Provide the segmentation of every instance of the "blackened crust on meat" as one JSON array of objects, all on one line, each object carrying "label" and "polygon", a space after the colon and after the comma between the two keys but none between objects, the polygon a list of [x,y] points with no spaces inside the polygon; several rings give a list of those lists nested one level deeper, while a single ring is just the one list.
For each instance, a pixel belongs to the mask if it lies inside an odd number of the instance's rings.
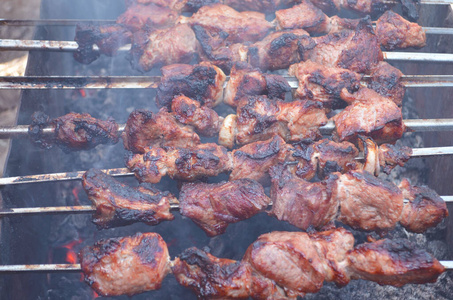
[{"label": "blackened crust on meat", "polygon": [[386,62],[380,62],[372,72],[371,74],[371,79],[368,84],[368,88],[374,90],[383,96],[389,98],[393,101],[400,107],[402,106],[402,102],[405,94],[406,89],[404,85],[401,81],[403,74],[400,70],[392,66]]},{"label": "blackened crust on meat", "polygon": [[50,120],[49,116],[42,112],[38,111],[32,114],[31,119],[32,119],[31,124],[28,129],[28,133],[31,140],[37,145],[45,149],[49,149],[53,147],[55,140],[55,136],[46,134],[42,132],[44,128],[50,126]]},{"label": "blackened crust on meat", "polygon": [[389,174],[397,165],[402,166],[410,159],[412,152],[412,148],[404,146],[394,145],[388,144],[384,144],[379,147],[379,162],[381,169],[384,173]]},{"label": "blackened crust on meat", "polygon": [[280,99],[284,100],[285,98],[285,94],[291,91],[291,87],[287,81],[284,77],[280,75],[272,74],[265,73],[264,76],[266,83],[267,96],[270,98]]}]

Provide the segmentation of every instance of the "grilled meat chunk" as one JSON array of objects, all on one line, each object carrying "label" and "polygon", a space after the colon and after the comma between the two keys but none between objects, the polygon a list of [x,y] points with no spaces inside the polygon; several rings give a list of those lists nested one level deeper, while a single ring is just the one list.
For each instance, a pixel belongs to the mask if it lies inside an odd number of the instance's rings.
[{"label": "grilled meat chunk", "polygon": [[193,126],[198,133],[204,136],[212,137],[218,133],[220,128],[221,120],[216,112],[210,108],[206,106],[201,106],[199,102],[195,100],[189,98],[185,96],[176,96],[172,102],[171,109],[176,120],[183,124]]},{"label": "grilled meat chunk", "polygon": [[133,188],[122,183],[98,169],[90,169],[84,174],[82,182],[84,189],[90,200],[96,208],[96,212],[93,217],[93,222],[100,228],[108,228],[126,225],[136,222],[143,222],[149,225],[155,225],[165,220],[173,220],[174,216],[170,212],[170,202],[177,202],[176,198],[168,192],[162,192],[155,188],[143,185],[137,188]]},{"label": "grilled meat chunk", "polygon": [[192,127],[184,125],[176,121],[175,117],[163,108],[157,113],[142,109],[133,111],[130,115],[127,121],[126,126],[122,135],[124,146],[126,149],[135,153],[145,153],[148,148],[159,147],[193,147],[200,144],[200,137],[194,131]]},{"label": "grilled meat chunk", "polygon": [[414,244],[408,240],[400,240],[396,241],[385,239],[370,243],[362,244],[355,247],[347,256],[349,263],[349,271],[352,279],[363,279],[373,281],[383,285],[391,285],[399,287],[409,283],[424,283],[435,282],[439,275],[443,273],[445,269],[438,260],[424,250],[416,248]]},{"label": "grilled meat chunk", "polygon": [[165,150],[161,148],[151,148],[144,154],[134,154],[130,153],[127,158],[126,165],[135,175],[140,182],[158,183],[164,175],[168,175],[170,178],[185,181],[194,181],[198,179],[212,176],[216,176],[222,173],[232,170],[232,160],[230,155],[225,148],[212,143],[201,144],[194,147],[180,148],[175,148],[169,147]]},{"label": "grilled meat chunk", "polygon": [[381,95],[390,99],[401,108],[402,102],[404,97],[406,88],[401,81],[403,74],[400,70],[392,66],[386,62],[379,62],[377,66],[373,69],[370,75],[371,79],[368,84],[368,88],[374,90]]},{"label": "grilled meat chunk", "polygon": [[310,33],[324,33],[328,32],[329,24],[329,17],[325,14],[309,0],[303,0],[298,4],[293,6],[293,7],[276,11],[275,16],[276,14],[277,28],[278,30],[291,29],[303,29]]},{"label": "grilled meat chunk", "polygon": [[207,62],[203,62],[197,65],[189,65],[179,64],[167,66],[162,68],[162,77],[157,89],[156,102],[159,107],[170,107],[174,96],[183,95],[198,101],[203,105],[210,107],[216,106],[223,99],[223,87],[226,77],[222,70],[215,66]]},{"label": "grilled meat chunk", "polygon": [[266,95],[270,98],[274,98],[285,99],[285,94],[291,91],[291,88],[286,80],[283,76],[273,74],[263,73],[258,69],[246,63],[236,63],[231,70],[230,78],[225,89],[223,102],[236,108],[243,97],[259,95]]},{"label": "grilled meat chunk", "polygon": [[192,290],[199,298],[206,299],[248,299],[250,293],[252,282],[251,267],[248,263],[227,259],[221,259],[194,247],[186,250],[177,257],[171,271],[175,276],[179,284]]},{"label": "grilled meat chunk", "polygon": [[182,63],[189,63],[194,58],[197,51],[197,41],[193,30],[186,24],[179,24],[169,28],[152,31],[151,33],[141,32],[134,34],[132,43],[131,54],[131,61],[133,66],[140,71],[149,71],[154,67]]},{"label": "grilled meat chunk", "polygon": [[410,47],[420,48],[426,46],[426,36],[422,27],[416,23],[409,22],[399,15],[390,10],[384,13],[378,20],[376,24],[376,32],[378,36],[380,44],[387,50],[402,49]]},{"label": "grilled meat chunk", "polygon": [[303,29],[293,29],[295,30],[282,31],[278,31],[271,33],[262,40],[253,44],[248,47],[248,61],[252,66],[257,67],[264,71],[271,70],[286,69],[292,64],[301,61],[301,58],[298,51],[298,45],[300,40],[304,38],[308,38],[309,34]]},{"label": "grilled meat chunk", "polygon": [[404,205],[400,224],[410,231],[418,233],[424,232],[429,228],[435,226],[448,216],[448,210],[445,201],[433,190],[425,186],[417,187],[419,186],[412,186],[407,179],[404,179],[399,186],[403,193],[403,198],[410,201]]},{"label": "grilled meat chunk", "polygon": [[409,160],[412,153],[412,149],[408,147],[404,146],[394,145],[388,144],[384,144],[379,147],[378,157],[381,169],[384,173],[389,174],[391,170],[397,166],[397,165],[402,166]]},{"label": "grilled meat chunk", "polygon": [[361,75],[355,72],[349,70],[336,67],[328,67],[308,60],[308,61],[292,65],[289,70],[289,74],[296,77],[299,81],[299,85],[297,89],[294,93],[294,98],[299,99],[317,101],[322,102],[324,107],[333,109],[342,107],[344,104],[340,97],[341,93],[344,89],[351,93],[357,91],[360,87]]},{"label": "grilled meat chunk", "polygon": [[170,271],[170,259],[167,246],[161,236],[156,233],[139,233],[133,236],[121,238],[114,238],[100,241],[91,246],[85,247],[81,252],[79,257],[85,281],[99,294],[103,296],[133,295],[147,291],[159,289],[164,278]]},{"label": "grilled meat chunk", "polygon": [[174,25],[179,17],[179,13],[167,7],[160,6],[153,4],[144,5],[137,3],[128,6],[126,11],[117,18],[116,23],[124,25],[132,32],[141,31],[145,31],[150,32],[157,29],[161,29],[170,27]]},{"label": "grilled meat chunk", "polygon": [[[100,144],[113,144],[117,143],[119,139],[118,132],[118,125],[112,117],[105,120],[100,120],[92,117],[86,113],[82,114],[74,113],[70,113],[52,120],[46,115],[41,112],[35,112],[32,117],[32,122],[29,128],[29,135],[34,142],[45,148],[51,148],[55,143],[65,151],[91,149]],[[42,129],[50,126],[55,132],[51,135],[43,134]]]},{"label": "grilled meat chunk", "polygon": [[227,227],[231,223],[235,223],[249,218],[255,215],[264,209],[269,205],[270,199],[265,195],[263,187],[254,180],[246,179],[242,179],[232,181],[213,184],[201,183],[187,183],[182,186],[180,194],[180,206],[181,214],[188,217],[204,230],[208,236],[214,236],[224,233]]},{"label": "grilled meat chunk", "polygon": [[351,171],[342,175],[331,175],[330,179],[332,182],[332,197],[338,201],[340,205],[340,214],[338,220],[356,229],[360,229],[368,231],[384,230],[390,230],[394,228],[401,217],[403,206],[403,195],[401,191],[397,186],[390,182],[380,179],[365,171]]},{"label": "grilled meat chunk", "polygon": [[366,88],[361,88],[358,92],[351,94],[346,92],[342,93],[342,99],[352,104],[348,106],[341,112],[333,117],[336,127],[334,136],[341,141],[348,141],[355,142],[358,136],[361,135],[372,137],[378,144],[388,142],[393,142],[401,137],[405,130],[401,110],[393,101],[380,95],[374,91]]}]

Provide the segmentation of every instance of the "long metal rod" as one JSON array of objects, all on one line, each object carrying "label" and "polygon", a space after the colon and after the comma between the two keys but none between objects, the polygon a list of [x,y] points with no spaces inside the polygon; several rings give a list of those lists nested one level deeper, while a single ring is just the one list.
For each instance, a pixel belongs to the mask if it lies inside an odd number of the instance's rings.
[{"label": "long metal rod", "polygon": [[[64,181],[75,180],[81,180],[86,171],[77,171],[75,172],[67,172],[21,176],[0,178],[0,186],[7,185],[11,185],[31,183],[46,182]],[[414,148],[411,157],[422,157],[438,155],[453,155],[453,146],[451,147],[444,147],[422,148]],[[117,168],[113,169],[107,169],[101,170],[110,176],[119,177],[131,176],[135,175],[126,168]]]}]

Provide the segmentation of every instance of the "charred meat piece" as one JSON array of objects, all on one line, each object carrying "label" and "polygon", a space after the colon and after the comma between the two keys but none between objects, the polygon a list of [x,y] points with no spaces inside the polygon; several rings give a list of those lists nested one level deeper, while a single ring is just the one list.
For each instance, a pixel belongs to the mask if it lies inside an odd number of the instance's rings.
[{"label": "charred meat piece", "polygon": [[167,246],[161,236],[156,233],[139,233],[133,236],[121,238],[114,238],[100,241],[91,246],[85,247],[81,252],[79,257],[85,281],[99,294],[103,296],[133,295],[147,291],[159,289],[164,278],[170,271],[170,259]]},{"label": "charred meat piece", "polygon": [[179,13],[167,7],[164,7],[153,4],[146,5],[140,4],[133,4],[128,6],[127,10],[117,18],[116,23],[124,25],[132,32],[141,31],[151,32],[152,30],[167,28],[173,26],[176,22],[179,16]]},{"label": "charred meat piece", "polygon": [[223,0],[223,3],[237,10],[242,11],[256,11],[266,13],[270,13],[275,12],[277,8],[288,5],[292,4],[296,0],[238,0]]},{"label": "charred meat piece", "polygon": [[135,153],[145,153],[149,147],[193,147],[200,144],[200,138],[194,131],[192,127],[184,125],[178,122],[173,115],[163,109],[156,113],[143,109],[132,111],[127,121],[126,126],[122,135],[124,146],[126,149]]},{"label": "charred meat piece", "polygon": [[297,99],[317,101],[322,102],[324,107],[333,109],[342,107],[344,104],[340,97],[341,93],[345,88],[348,92],[352,93],[360,88],[360,81],[362,77],[360,74],[346,69],[335,67],[328,67],[308,60],[308,61],[292,65],[289,70],[289,74],[295,76],[299,80],[299,85],[297,89],[294,93],[294,97]]},{"label": "charred meat piece", "polygon": [[227,259],[221,259],[194,247],[186,250],[177,257],[171,271],[175,276],[179,284],[192,290],[200,299],[248,299],[251,291],[252,279],[251,268],[249,264],[244,262]]},{"label": "charred meat piece", "polygon": [[252,66],[257,67],[264,71],[271,70],[286,69],[292,64],[301,61],[301,58],[298,51],[298,45],[300,40],[309,37],[309,35],[304,29],[293,29],[295,30],[282,31],[278,31],[271,33],[262,40],[249,46],[248,51],[248,61]]},{"label": "charred meat piece", "polygon": [[402,49],[410,47],[420,48],[426,46],[426,36],[422,27],[416,23],[409,22],[399,15],[389,10],[382,15],[378,20],[376,26],[376,32],[378,36],[380,44],[387,50]]},{"label": "charred meat piece", "polygon": [[368,88],[374,90],[381,95],[390,99],[393,101],[400,107],[402,106],[402,102],[405,94],[406,89],[404,85],[401,81],[403,74],[400,70],[392,66],[386,62],[380,62],[372,71],[370,75],[371,79],[368,84]]},{"label": "charred meat piece", "polygon": [[435,226],[448,216],[448,210],[445,201],[433,190],[425,186],[417,187],[419,186],[412,186],[407,179],[404,179],[399,186],[403,193],[403,197],[410,201],[404,204],[404,206],[400,223],[407,229],[412,232],[420,233],[425,231],[429,228]]},{"label": "charred meat piece", "polygon": [[332,197],[338,201],[340,205],[340,214],[338,220],[356,229],[360,229],[368,231],[381,231],[390,230],[394,228],[400,219],[403,208],[403,194],[397,186],[390,182],[380,179],[365,171],[351,171],[342,175],[331,175],[330,179],[332,182]]},{"label": "charred meat piece", "polygon": [[[70,113],[55,119],[50,120],[48,116],[40,112],[35,112],[32,117],[32,123],[29,127],[29,135],[34,142],[45,148],[51,148],[55,143],[65,151],[91,149],[100,144],[113,144],[117,143],[119,139],[118,132],[118,125],[113,118],[102,120],[96,119],[87,114]],[[41,131],[46,127],[50,127],[55,131],[50,137]]]},{"label": "charred meat piece", "polygon": [[328,32],[329,22],[329,17],[325,14],[309,0],[302,0],[300,3],[290,8],[276,11],[275,16],[276,14],[277,28],[278,30],[291,29],[303,29],[310,33],[324,33]]},{"label": "charred meat piece", "polygon": [[374,91],[366,88],[362,88],[355,94],[343,93],[342,99],[352,104],[348,106],[341,112],[333,117],[336,126],[335,133],[335,137],[342,141],[346,141],[355,142],[359,134],[360,135],[371,137],[379,144],[387,142],[393,142],[401,137],[405,130],[401,109],[391,100],[378,94]]},{"label": "charred meat piece", "polygon": [[397,166],[397,165],[402,166],[409,160],[412,153],[412,149],[408,147],[404,146],[394,145],[388,144],[384,144],[379,147],[378,156],[379,154],[379,164],[381,169],[384,173],[389,174],[391,170]]},{"label": "charred meat piece", "polygon": [[232,160],[225,147],[212,143],[201,144],[194,147],[180,148],[172,148],[170,147],[165,150],[161,148],[152,148],[144,154],[129,154],[126,163],[127,167],[133,172],[139,181],[143,182],[156,183],[160,181],[163,176],[168,175],[170,178],[185,181],[194,181],[198,179],[219,175],[232,169]]},{"label": "charred meat piece", "polygon": [[82,184],[90,200],[96,208],[96,212],[93,217],[93,222],[100,228],[108,228],[126,225],[136,222],[143,222],[149,225],[155,225],[165,220],[173,220],[174,216],[170,212],[170,202],[177,202],[176,198],[168,192],[162,192],[150,186],[141,186],[137,188],[133,188],[122,183],[98,169],[90,169],[84,174]]},{"label": "charred meat piece", "polygon": [[140,71],[149,71],[154,67],[182,63],[189,63],[195,57],[197,50],[197,41],[193,30],[186,24],[179,24],[172,27],[153,31],[149,34],[145,32],[138,32],[134,34],[132,43],[131,54],[131,61],[133,66]]},{"label": "charred meat piece", "polygon": [[224,98],[224,103],[236,107],[243,97],[261,95],[266,95],[270,98],[278,98],[283,100],[285,97],[285,93],[290,92],[291,88],[286,80],[283,76],[273,74],[263,73],[258,69],[246,63],[236,63],[233,67],[230,74],[230,78],[225,89]]},{"label": "charred meat piece", "polygon": [[210,108],[206,106],[201,106],[199,102],[189,98],[185,96],[179,96],[174,98],[172,102],[171,109],[175,119],[179,121],[180,123],[188,125],[193,126],[198,133],[204,136],[212,137],[218,133],[220,127],[221,121],[218,115],[215,111]]},{"label": "charred meat piece", "polygon": [[270,199],[265,195],[263,187],[254,180],[246,179],[242,179],[232,181],[213,184],[201,183],[188,183],[183,185],[180,192],[180,206],[181,214],[188,217],[204,230],[210,237],[224,233],[227,227],[231,223],[235,223],[250,218],[263,210],[269,205]]},{"label": "charred meat piece", "polygon": [[373,281],[383,285],[391,285],[399,287],[409,283],[415,283],[419,284],[426,283],[435,282],[439,275],[443,273],[445,269],[438,260],[424,250],[416,248],[414,244],[408,240],[400,240],[396,241],[385,239],[370,243],[362,244],[357,246],[347,254],[349,264],[348,268],[352,279],[363,279]]},{"label": "charred meat piece", "polygon": [[173,99],[176,96],[183,95],[198,101],[203,105],[210,107],[214,107],[222,100],[223,94],[223,87],[226,77],[222,70],[215,66],[207,62],[202,62],[201,64],[195,65],[189,65],[179,64],[167,66],[162,68],[162,77],[157,89],[156,102],[159,107],[170,107]]}]

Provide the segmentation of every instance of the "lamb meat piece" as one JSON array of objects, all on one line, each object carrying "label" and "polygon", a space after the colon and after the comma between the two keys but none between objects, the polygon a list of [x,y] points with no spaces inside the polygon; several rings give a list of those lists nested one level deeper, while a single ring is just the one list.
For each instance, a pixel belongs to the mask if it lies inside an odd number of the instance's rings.
[{"label": "lamb meat piece", "polygon": [[181,123],[188,125],[193,126],[198,133],[203,136],[211,137],[217,134],[219,130],[221,124],[221,120],[216,112],[212,109],[206,106],[201,106],[199,102],[188,97],[180,95],[174,98],[172,102],[171,109],[175,119]]},{"label": "lamb meat piece", "polygon": [[223,0],[223,4],[227,5],[239,11],[256,11],[264,13],[271,13],[275,12],[278,8],[283,6],[287,6],[297,1],[293,0],[238,0]]},{"label": "lamb meat piece", "polygon": [[197,65],[188,65],[180,64],[170,65],[162,68],[162,77],[157,89],[156,104],[160,107],[170,107],[175,96],[183,95],[198,101],[203,105],[210,107],[214,107],[222,101],[223,95],[223,87],[226,77],[222,70],[215,66],[207,62],[203,62]]},{"label": "lamb meat piece", "polygon": [[322,102],[324,107],[334,109],[344,107],[344,103],[340,97],[341,93],[345,88],[348,92],[352,93],[356,91],[360,88],[361,75],[355,72],[346,69],[335,67],[328,67],[308,60],[307,61],[292,65],[289,70],[289,74],[296,77],[299,81],[299,85],[297,89],[294,93],[294,98],[299,99],[317,101]]},{"label": "lamb meat piece", "polygon": [[254,180],[248,179],[241,179],[213,184],[201,183],[188,183],[183,185],[180,192],[180,206],[181,214],[189,218],[205,231],[208,236],[213,236],[221,234],[225,232],[228,225],[234,223],[250,218],[265,209],[269,205],[270,200],[266,195],[262,186]]},{"label": "lamb meat piece", "polygon": [[422,27],[416,23],[410,22],[406,20],[401,16],[394,12],[389,10],[382,15],[378,20],[376,24],[376,32],[380,43],[386,50],[402,49],[411,47],[420,48],[426,46],[426,34]]},{"label": "lamb meat piece", "polygon": [[129,295],[130,296],[144,292],[159,289],[165,276],[170,272],[170,259],[167,246],[165,242],[159,234],[155,233],[139,233],[133,236],[121,238],[113,238],[99,241],[92,246],[88,246],[82,249],[79,255],[79,259],[84,276],[84,279],[99,295],[106,296]]},{"label": "lamb meat piece", "polygon": [[236,63],[231,70],[230,78],[225,89],[224,99],[224,103],[234,107],[238,106],[239,103],[243,97],[261,95],[266,95],[270,98],[278,98],[284,100],[286,93],[291,91],[291,88],[285,78],[282,76],[274,74],[263,73],[258,69],[246,63]]},{"label": "lamb meat piece", "polygon": [[159,29],[167,28],[173,26],[176,22],[179,16],[178,12],[167,7],[160,6],[153,4],[144,5],[137,3],[128,6],[126,11],[117,18],[116,23],[124,25],[132,32],[141,31],[145,31],[150,32],[154,30]]},{"label": "lamb meat piece", "polygon": [[416,248],[415,244],[408,240],[402,239],[395,241],[386,239],[357,246],[347,254],[349,264],[348,268],[352,279],[363,279],[373,281],[383,285],[392,285],[398,287],[411,283],[421,284],[435,282],[445,269],[438,260],[424,250]]},{"label": "lamb meat piece", "polygon": [[103,229],[118,226],[122,226],[131,224],[135,222],[143,222],[149,225],[155,225],[165,220],[173,220],[174,216],[170,212],[170,202],[176,203],[177,199],[169,192],[163,192],[149,185],[145,185],[135,188],[133,188],[120,182],[98,169],[90,169],[84,174],[82,182],[84,189],[88,196],[88,198],[97,209],[93,217],[93,221],[98,227]]},{"label": "lamb meat piece", "polygon": [[333,136],[341,141],[345,141],[356,142],[358,135],[362,135],[373,138],[379,144],[389,142],[393,142],[402,137],[405,130],[401,109],[391,100],[378,94],[373,90],[365,88],[361,88],[358,92],[351,94],[346,92],[342,93],[342,99],[352,104],[348,106],[341,112],[333,117],[336,128]]},{"label": "lamb meat piece", "polygon": [[299,40],[310,37],[309,35],[304,29],[296,29],[292,30],[278,31],[271,33],[262,40],[248,47],[248,61],[252,66],[257,67],[264,71],[271,70],[285,69],[294,63],[300,62],[301,58],[298,49]]},{"label": "lamb meat piece", "polygon": [[355,72],[368,74],[379,62],[383,60],[383,55],[381,51],[377,37],[372,26],[370,18],[361,19],[357,27],[354,31],[345,30],[345,31],[334,32],[324,36],[318,37],[312,39],[315,43],[314,48],[311,43],[299,45],[299,52],[304,61],[309,59],[316,63],[330,67],[338,67],[351,70]]},{"label": "lamb meat piece", "polygon": [[235,180],[243,178],[247,178],[262,182],[265,182],[269,177],[268,172],[270,167],[280,162],[284,162],[287,158],[291,147],[279,136],[274,136],[274,137],[266,141],[252,143],[235,150],[232,152],[233,160],[233,168],[229,180]]},{"label": "lamb meat piece", "polygon": [[412,149],[408,147],[404,146],[388,144],[384,144],[379,147],[378,153],[379,157],[379,162],[381,169],[384,173],[389,174],[391,170],[397,166],[397,165],[402,166],[410,159],[412,153]]},{"label": "lamb meat piece", "polygon": [[248,263],[227,259],[221,259],[194,247],[186,250],[177,257],[172,268],[172,272],[179,284],[192,290],[200,299],[248,299],[251,291],[252,279],[251,267]]},{"label": "lamb meat piece", "polygon": [[165,150],[161,148],[151,148],[144,154],[129,154],[126,159],[126,165],[135,175],[139,181],[143,182],[156,183],[160,182],[161,178],[166,175],[173,179],[187,181],[191,181],[212,176],[216,176],[222,173],[232,170],[232,161],[231,154],[227,152],[226,148],[213,143],[207,143],[198,145],[194,147],[180,148],[175,148],[169,147]]},{"label": "lamb meat piece", "polygon": [[303,230],[313,228],[318,230],[329,224],[335,220],[339,207],[338,199],[331,197],[330,191],[326,184],[322,182],[311,183],[294,175],[290,172],[282,165],[278,165],[271,168],[270,171],[272,182],[270,194],[273,205],[269,213],[271,215],[282,221],[286,221],[295,226]]},{"label": "lamb meat piece", "polygon": [[386,62],[379,62],[377,66],[373,69],[370,75],[371,79],[368,84],[368,88],[374,90],[383,96],[388,98],[395,102],[400,108],[405,94],[406,89],[404,85],[401,81],[401,79],[404,74],[398,69],[392,66]]},{"label": "lamb meat piece", "polygon": [[169,113],[163,108],[157,113],[142,109],[136,110],[131,113],[128,119],[122,136],[124,145],[126,149],[135,153],[145,153],[149,147],[193,147],[200,144],[200,138],[194,131],[192,127],[179,123],[173,115]]},{"label": "lamb meat piece", "polygon": [[425,232],[428,228],[433,227],[440,223],[445,218],[449,215],[445,201],[433,190],[425,186],[412,186],[407,179],[404,179],[399,186],[403,193],[403,198],[409,200],[409,202],[404,204],[404,206],[400,223],[409,231],[419,233]]},{"label": "lamb meat piece", "polygon": [[299,4],[287,9],[284,9],[276,11],[277,30],[292,29],[303,29],[312,34],[315,33],[324,33],[328,32],[329,22],[329,17],[325,14],[319,8],[312,4],[312,2],[307,0],[302,0]]},{"label": "lamb meat piece", "polygon": [[134,34],[130,53],[131,63],[138,71],[150,71],[153,67],[162,66],[180,63],[190,63],[197,53],[197,41],[193,30],[186,24],[179,24],[169,28],[157,30],[148,33],[141,31]]},{"label": "lamb meat piece", "polygon": [[329,179],[332,181],[332,197],[338,201],[340,205],[340,214],[338,220],[345,224],[350,226],[355,229],[359,229],[367,231],[385,231],[393,229],[398,221],[400,220],[403,209],[403,195],[401,191],[397,186],[390,182],[380,179],[365,171],[358,170],[354,170],[342,175],[338,174],[332,174]]}]

